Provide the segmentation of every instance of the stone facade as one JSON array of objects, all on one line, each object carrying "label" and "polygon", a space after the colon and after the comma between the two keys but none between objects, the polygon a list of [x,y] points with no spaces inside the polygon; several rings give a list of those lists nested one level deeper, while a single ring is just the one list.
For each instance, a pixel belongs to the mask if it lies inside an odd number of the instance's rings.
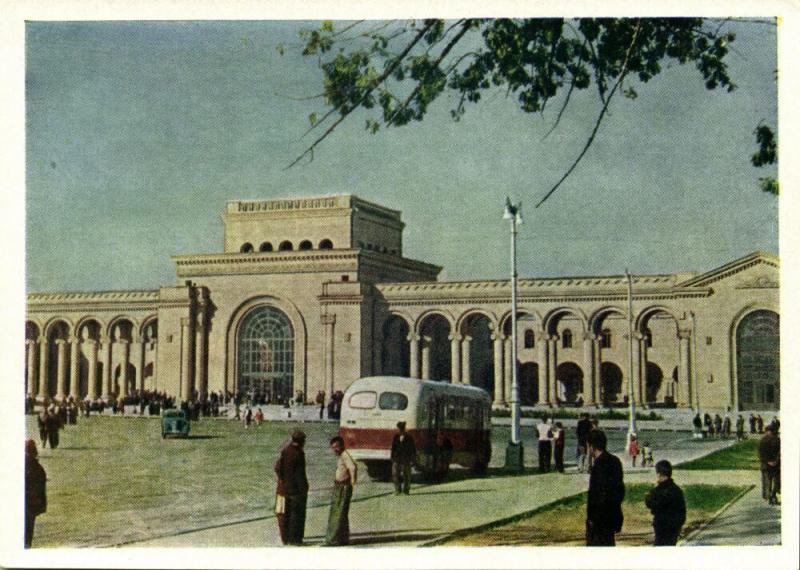
[{"label": "stone facade", "polygon": [[[68,396],[112,399],[135,390],[163,390],[182,399],[203,398],[212,390],[266,395],[271,401],[282,401],[301,391],[310,399],[319,391],[343,390],[357,377],[375,374],[399,374],[482,386],[493,395],[497,407],[510,400],[511,354],[510,284],[506,281],[438,282],[439,267],[403,257],[401,213],[350,195],[302,199],[228,202],[224,215],[224,253],[174,256],[179,285],[156,290],[83,293],[29,293],[26,328],[26,392],[39,399]],[[617,404],[624,402],[632,376],[634,398],[638,404],[712,408],[776,409],[779,405],[779,315],[778,259],[760,251],[708,272],[634,276],[632,374],[630,370],[625,276],[566,277],[519,280],[518,355],[521,398],[524,405]]]}]

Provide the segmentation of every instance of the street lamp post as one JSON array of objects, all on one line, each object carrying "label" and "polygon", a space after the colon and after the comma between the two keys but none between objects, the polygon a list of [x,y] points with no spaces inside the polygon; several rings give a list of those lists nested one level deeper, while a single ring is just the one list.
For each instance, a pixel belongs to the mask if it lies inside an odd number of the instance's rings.
[{"label": "street lamp post", "polygon": [[626,268],[626,273],[628,288],[627,294],[628,316],[628,344],[629,360],[628,367],[629,389],[628,397],[629,399],[629,427],[627,437],[627,442],[626,451],[630,444],[632,438],[636,437],[637,432],[636,427],[636,410],[634,398],[633,355],[633,344],[634,340],[633,331],[633,281],[631,275]]},{"label": "street lamp post", "polygon": [[692,342],[691,376],[692,384],[694,391],[694,405],[698,415],[701,411],[699,393],[699,387],[697,383],[696,362],[697,364],[697,347],[696,343],[697,335],[695,315],[693,311],[690,311],[692,326],[691,336]]},{"label": "street lamp post", "polygon": [[520,412],[517,359],[517,280],[516,257],[516,246],[517,226],[522,223],[521,203],[513,205],[507,196],[503,218],[510,221],[511,235],[511,333],[512,337],[511,348],[511,424],[511,438],[506,450],[506,469],[515,472],[522,472],[524,468],[524,452],[520,430]]}]

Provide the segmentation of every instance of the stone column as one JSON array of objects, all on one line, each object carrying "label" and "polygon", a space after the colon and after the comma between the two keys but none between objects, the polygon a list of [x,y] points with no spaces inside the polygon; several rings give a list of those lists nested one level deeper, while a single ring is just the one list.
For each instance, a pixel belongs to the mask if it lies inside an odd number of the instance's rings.
[{"label": "stone column", "polygon": [[130,360],[130,340],[122,339],[118,341],[121,346],[122,354],[120,366],[119,391],[118,398],[122,398],[128,395],[130,386],[129,387],[128,368]]},{"label": "stone column", "polygon": [[511,402],[511,389],[513,377],[512,364],[512,360],[513,356],[512,351],[512,339],[507,336],[504,340],[503,365],[504,363],[504,378],[505,398],[506,402]]},{"label": "stone column", "polygon": [[181,319],[181,380],[181,399],[187,401],[191,399],[193,391],[191,370],[192,362],[192,346],[193,342],[192,327],[192,318],[185,317]]},{"label": "stone column", "polygon": [[462,338],[461,335],[455,334],[457,335],[450,335],[449,339],[451,343],[451,383],[461,383],[461,342]]},{"label": "stone column", "polygon": [[57,348],[57,390],[56,397],[59,401],[65,399],[66,387],[66,341],[62,339],[56,339],[55,341]]},{"label": "stone column", "polygon": [[46,337],[40,337],[38,341],[39,345],[39,384],[38,397],[42,399],[49,398],[48,375],[48,345]]},{"label": "stone column", "polygon": [[157,375],[158,351],[158,342],[155,338],[151,343],[151,351],[153,354],[153,372],[152,377],[153,385],[150,389],[157,390],[157,383],[158,379]]},{"label": "stone column", "polygon": [[635,333],[635,344],[638,345],[639,363],[640,374],[638,383],[636,389],[638,397],[638,402],[645,406],[647,403],[646,385],[647,373],[647,353],[646,336],[639,333]]},{"label": "stone column", "polygon": [[593,369],[594,373],[593,384],[593,403],[597,404],[601,402],[601,388],[602,376],[601,372],[602,368],[601,363],[601,355],[600,336],[594,336],[593,341],[593,355],[594,365]]},{"label": "stone column", "polygon": [[595,363],[594,354],[594,336],[590,333],[585,333],[583,339],[583,359],[584,385],[582,391],[585,404],[595,404],[594,396],[595,390],[594,384],[595,380],[595,372],[594,367]]},{"label": "stone column", "polygon": [[427,380],[431,379],[431,344],[432,338],[424,335],[421,339],[421,378]]},{"label": "stone column", "polygon": [[324,357],[324,363],[325,385],[329,399],[333,395],[334,391],[334,329],[336,318],[336,314],[321,314],[320,321],[324,328],[324,345],[323,349]]},{"label": "stone column", "polygon": [[206,338],[207,330],[204,320],[204,313],[197,315],[197,324],[195,334],[195,381],[199,399],[201,402],[206,398],[208,389],[207,364]]},{"label": "stone column", "polygon": [[410,361],[409,372],[410,377],[415,378],[421,378],[419,357],[420,355],[420,337],[416,334],[412,333],[408,336],[409,344],[409,357]]},{"label": "stone column", "polygon": [[493,405],[497,406],[501,406],[505,404],[504,384],[503,373],[503,336],[497,333],[492,333],[491,337],[493,341],[494,386]]},{"label": "stone column", "polygon": [[29,397],[36,397],[36,377],[35,373],[36,357],[36,350],[38,345],[35,340],[26,340],[27,354],[27,381],[26,392]]},{"label": "stone column", "polygon": [[538,353],[537,357],[538,371],[538,392],[539,404],[550,404],[549,393],[549,374],[550,366],[548,360],[548,337],[544,331],[539,331],[536,337]]},{"label": "stone column", "polygon": [[557,401],[557,393],[556,360],[557,360],[556,345],[558,337],[556,335],[547,338],[549,360],[548,358],[549,393],[549,403],[555,405]]},{"label": "stone column", "polygon": [[463,384],[471,385],[470,349],[472,337],[465,335],[462,341],[461,347],[462,367],[462,375],[461,380]]},{"label": "stone column", "polygon": [[87,394],[90,399],[94,400],[98,398],[97,373],[98,342],[92,339],[87,339],[85,342],[89,348],[87,380]]},{"label": "stone column", "polygon": [[677,405],[683,407],[691,404],[691,397],[689,383],[690,361],[690,331],[681,330],[678,332],[679,344],[679,359],[678,392],[678,398]]},{"label": "stone column", "polygon": [[72,336],[70,339],[70,355],[71,359],[70,368],[70,395],[74,400],[78,400],[80,397],[80,370],[79,366],[80,346],[80,339],[76,336]]},{"label": "stone column", "polygon": [[103,368],[102,373],[102,398],[106,400],[110,399],[113,393],[112,378],[111,368],[112,357],[111,359],[112,345],[112,339],[108,336],[101,336],[101,347]]},{"label": "stone column", "polygon": [[134,387],[140,391],[140,394],[144,389],[144,362],[145,346],[144,339],[138,336],[134,338],[132,349],[133,349],[132,359],[135,365],[135,370]]},{"label": "stone column", "polygon": [[[641,404],[640,385],[641,387],[641,366],[640,343],[635,332],[633,340],[631,344],[633,366],[631,382],[634,401],[637,405]],[[627,395],[630,397],[630,390]]]}]

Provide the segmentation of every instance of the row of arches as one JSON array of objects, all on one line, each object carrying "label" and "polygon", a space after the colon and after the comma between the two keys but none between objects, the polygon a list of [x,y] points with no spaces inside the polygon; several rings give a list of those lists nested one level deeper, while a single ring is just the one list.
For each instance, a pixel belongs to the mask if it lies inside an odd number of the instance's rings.
[{"label": "row of arches", "polygon": [[106,322],[94,317],[84,317],[73,324],[66,319],[57,318],[43,324],[28,319],[25,324],[26,352],[25,378],[26,382],[26,394],[31,397],[63,399],[70,396],[76,399],[107,397],[122,397],[153,383],[156,371],[156,351],[158,336],[158,321],[154,314],[140,322],[122,315]]},{"label": "row of arches", "polygon": [[[277,247],[277,251],[294,251],[294,244],[288,240],[284,240],[279,243]],[[307,251],[315,248],[311,240],[301,240],[297,247],[297,251]],[[276,251],[271,241],[263,241],[258,248],[258,252],[269,252]],[[329,250],[333,249],[333,242],[329,239],[323,239],[317,244],[317,249],[322,250]],[[240,248],[240,253],[251,253],[255,252],[254,245],[250,242],[245,242]]]},{"label": "row of arches", "polygon": [[[625,403],[630,389],[628,382],[628,321],[620,308],[604,307],[587,319],[578,311],[566,308],[554,310],[541,319],[535,314],[524,310],[518,312],[518,374],[522,403],[526,405],[571,403],[606,404]],[[498,320],[486,312],[471,310],[457,317],[443,311],[429,311],[414,319],[400,312],[391,313],[383,325],[380,366],[383,373],[470,384],[484,388],[493,395],[495,405],[510,401],[511,357],[511,319],[509,313]],[[690,351],[692,330],[683,328],[684,321],[664,308],[656,306],[641,310],[635,319],[633,350],[633,397],[638,404],[691,405],[697,391],[691,383],[692,355]],[[741,406],[778,406],[778,315],[770,311],[754,311],[743,318],[737,327],[737,364],[741,370],[737,387],[737,396]]]}]

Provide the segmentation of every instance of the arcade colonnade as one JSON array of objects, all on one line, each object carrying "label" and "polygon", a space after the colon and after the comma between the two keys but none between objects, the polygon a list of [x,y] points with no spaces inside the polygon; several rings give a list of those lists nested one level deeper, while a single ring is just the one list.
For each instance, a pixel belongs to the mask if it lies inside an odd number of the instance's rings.
[{"label": "arcade colonnade", "polygon": [[[585,405],[622,402],[628,395],[628,361],[627,320],[621,308],[603,306],[587,317],[581,309],[574,307],[557,307],[541,317],[536,311],[524,310],[518,312],[518,359],[521,399],[524,405],[553,405],[576,402],[579,397]],[[511,402],[512,342],[510,313],[498,318],[492,311],[466,308],[457,316],[444,308],[426,311],[414,317],[402,310],[392,311],[383,328],[382,374],[406,374],[413,377],[481,386],[492,393],[495,407]],[[635,313],[633,353],[634,400],[637,404],[673,402],[679,406],[692,406],[691,368],[693,364],[691,322],[677,317],[662,306],[650,306]]]}]

